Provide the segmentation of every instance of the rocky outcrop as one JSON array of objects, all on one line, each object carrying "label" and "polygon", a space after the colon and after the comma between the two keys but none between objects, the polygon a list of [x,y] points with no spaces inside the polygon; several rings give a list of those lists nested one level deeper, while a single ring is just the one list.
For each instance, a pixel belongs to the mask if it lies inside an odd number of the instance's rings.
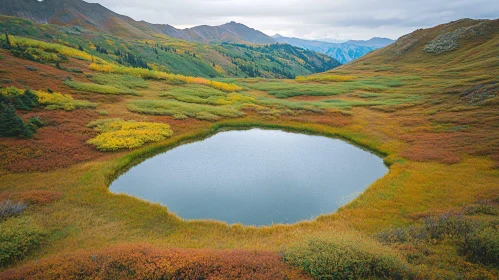
[{"label": "rocky outcrop", "polygon": [[456,30],[440,35],[433,40],[427,43],[424,48],[424,52],[438,54],[455,50],[459,47],[458,41],[462,38],[467,37],[473,37],[482,36],[487,33],[487,26],[486,22],[480,22],[480,23],[470,26],[458,28]]}]

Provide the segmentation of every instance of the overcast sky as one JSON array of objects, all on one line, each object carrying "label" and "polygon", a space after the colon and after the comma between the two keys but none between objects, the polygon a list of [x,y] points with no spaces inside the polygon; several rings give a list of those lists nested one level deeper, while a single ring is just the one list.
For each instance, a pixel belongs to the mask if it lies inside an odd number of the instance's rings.
[{"label": "overcast sky", "polygon": [[136,20],[143,20],[153,23],[160,23],[169,24],[179,28],[185,28],[203,24],[210,25],[219,25],[231,21],[242,23],[270,35],[277,33],[286,36],[314,39],[324,38],[339,39],[368,39],[372,37],[386,37],[395,39],[416,29],[429,27],[442,23],[463,18],[499,18],[499,0],[417,0],[413,1],[393,0],[139,0],[85,0],[89,2],[98,3],[118,13],[129,16]]}]

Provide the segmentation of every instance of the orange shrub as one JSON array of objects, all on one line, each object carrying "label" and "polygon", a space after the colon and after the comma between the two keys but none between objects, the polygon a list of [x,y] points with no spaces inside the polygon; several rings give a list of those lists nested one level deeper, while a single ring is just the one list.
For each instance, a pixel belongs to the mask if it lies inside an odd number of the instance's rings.
[{"label": "orange shrub", "polygon": [[54,257],[49,257],[30,263],[18,268],[7,270],[0,274],[1,279],[69,279],[76,277],[80,279],[309,279],[309,277],[301,272],[284,264],[277,253],[261,251],[191,249],[157,249],[147,245],[121,245],[121,246],[99,251],[84,251],[65,254]]},{"label": "orange shrub", "polygon": [[12,192],[14,193],[9,192],[0,194],[0,201],[8,199],[11,199],[15,201],[21,201],[30,204],[47,204],[58,199],[62,196],[62,193],[56,191],[40,190],[32,190],[34,191],[16,192]]}]

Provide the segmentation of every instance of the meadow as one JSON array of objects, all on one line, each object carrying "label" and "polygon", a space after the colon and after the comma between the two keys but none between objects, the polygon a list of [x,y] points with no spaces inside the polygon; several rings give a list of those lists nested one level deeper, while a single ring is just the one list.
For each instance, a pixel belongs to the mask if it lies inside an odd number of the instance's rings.
[{"label": "meadow", "polygon": [[[497,279],[499,275],[499,199],[498,193],[499,165],[499,100],[497,32],[463,42],[457,51],[437,55],[423,52],[427,39],[449,26],[416,32],[410,48],[400,42],[351,63],[321,74],[285,80],[235,77],[207,79],[119,65],[112,61],[93,62],[77,50],[20,40],[31,47],[67,56],[58,67],[52,61],[35,61],[16,56],[9,49],[0,49],[0,74],[6,106],[20,106],[17,100],[27,100],[26,89],[32,90],[39,100],[27,109],[16,108],[15,113],[26,125],[34,117],[42,123],[30,138],[0,137],[0,279],[36,278],[120,278],[287,279]],[[128,196],[112,194],[107,188],[115,177],[145,159],[183,144],[203,139],[223,130],[254,127],[279,129],[339,138],[375,153],[389,166],[389,173],[375,182],[359,197],[336,212],[296,224],[256,227],[205,220],[184,221],[163,206]],[[113,94],[113,89],[125,89],[138,94]],[[457,21],[452,28],[471,23]],[[68,71],[77,68],[82,72]]]}]

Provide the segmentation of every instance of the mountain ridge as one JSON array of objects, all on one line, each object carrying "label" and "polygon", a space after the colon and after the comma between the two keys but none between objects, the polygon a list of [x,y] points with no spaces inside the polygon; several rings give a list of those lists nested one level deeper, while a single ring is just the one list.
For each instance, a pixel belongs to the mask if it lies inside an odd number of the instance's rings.
[{"label": "mountain ridge", "polygon": [[166,35],[175,38],[204,43],[222,42],[239,43],[266,44],[274,44],[278,42],[262,32],[237,22],[232,21],[218,26],[201,25],[190,28],[178,29],[170,25],[166,25],[154,24],[153,26],[160,29]]},{"label": "mountain ridge", "polygon": [[393,39],[374,37],[368,40],[358,40],[356,41],[352,40],[342,43],[333,43],[316,40],[309,40],[290,37],[285,37],[277,34],[272,37],[280,43],[285,43],[302,48],[325,54],[337,60],[341,63],[344,64],[356,59],[374,50],[390,44],[394,42]]}]

